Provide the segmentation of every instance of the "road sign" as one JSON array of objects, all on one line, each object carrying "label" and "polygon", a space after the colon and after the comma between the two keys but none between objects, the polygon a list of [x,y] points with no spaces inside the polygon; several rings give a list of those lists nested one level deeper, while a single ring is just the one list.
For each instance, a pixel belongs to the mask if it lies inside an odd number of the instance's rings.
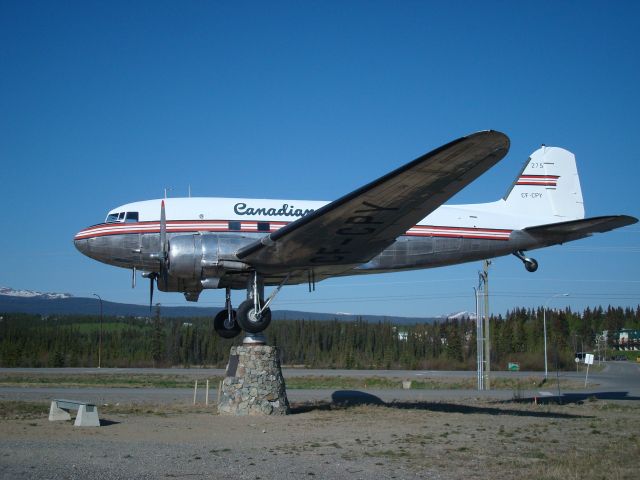
[{"label": "road sign", "polygon": [[585,388],[587,385],[589,369],[589,366],[593,364],[594,362],[594,355],[592,354],[586,354],[585,357],[584,361],[587,366],[586,374],[585,379]]}]

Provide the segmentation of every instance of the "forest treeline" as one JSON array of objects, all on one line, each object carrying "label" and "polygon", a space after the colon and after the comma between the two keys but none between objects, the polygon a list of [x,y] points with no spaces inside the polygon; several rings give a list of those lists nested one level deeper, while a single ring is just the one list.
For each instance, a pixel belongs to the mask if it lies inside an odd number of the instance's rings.
[{"label": "forest treeline", "polygon": [[[305,366],[309,368],[436,369],[476,369],[476,320],[445,320],[436,323],[400,326],[385,322],[369,323],[357,319],[351,322],[331,321],[279,320],[273,322],[267,331],[268,344],[280,346],[282,364]],[[101,363],[103,367],[225,366],[231,346],[242,342],[242,336],[226,341],[215,335],[211,319],[162,318],[157,311],[151,318],[126,318],[104,317],[102,326]],[[97,367],[100,339],[100,318],[96,316],[47,316],[8,313],[0,315],[0,367]],[[549,364],[564,369],[573,368],[575,351],[595,351],[596,336],[604,330],[615,332],[623,328],[640,329],[640,304],[636,309],[616,307],[587,309],[580,313],[564,310],[547,311]],[[508,362],[519,362],[522,369],[543,369],[543,310],[516,309],[503,316],[490,317],[492,369],[505,369]]]}]

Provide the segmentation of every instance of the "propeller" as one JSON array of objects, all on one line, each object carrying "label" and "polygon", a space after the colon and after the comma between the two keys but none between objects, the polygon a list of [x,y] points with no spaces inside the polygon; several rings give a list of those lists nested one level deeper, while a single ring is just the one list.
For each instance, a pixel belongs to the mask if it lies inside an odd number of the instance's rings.
[{"label": "propeller", "polygon": [[166,224],[166,220],[165,203],[163,199],[161,203],[160,228],[160,241],[162,256],[162,264],[166,263],[167,257],[167,241]]},{"label": "propeller", "polygon": [[154,292],[154,280],[157,274],[153,273],[149,275],[150,283],[149,301],[149,305],[150,313],[152,312],[153,296]]},{"label": "propeller", "polygon": [[161,203],[160,226],[160,236],[159,240],[160,246],[160,252],[152,255],[159,260],[159,269],[160,273],[152,272],[148,275],[150,282],[150,289],[149,293],[150,297],[150,313],[152,309],[154,286],[154,280],[157,280],[161,274],[164,282],[167,283],[168,271],[167,265],[168,261],[168,247],[166,223],[165,203],[163,199]]}]

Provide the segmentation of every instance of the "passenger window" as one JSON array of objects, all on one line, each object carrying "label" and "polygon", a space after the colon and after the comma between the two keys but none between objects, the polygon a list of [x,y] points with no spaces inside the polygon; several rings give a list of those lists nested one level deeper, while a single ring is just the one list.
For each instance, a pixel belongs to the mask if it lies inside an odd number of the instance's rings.
[{"label": "passenger window", "polygon": [[133,223],[138,222],[139,216],[138,212],[127,212],[125,222],[128,223]]},{"label": "passenger window", "polygon": [[240,231],[241,229],[241,222],[239,221],[229,221],[228,223],[228,227],[230,231]]},{"label": "passenger window", "polygon": [[117,213],[108,214],[105,224],[106,223],[113,223],[118,221],[118,213]]},{"label": "passenger window", "polygon": [[257,230],[260,232],[269,232],[270,230],[270,226],[269,222],[258,222],[257,225]]}]

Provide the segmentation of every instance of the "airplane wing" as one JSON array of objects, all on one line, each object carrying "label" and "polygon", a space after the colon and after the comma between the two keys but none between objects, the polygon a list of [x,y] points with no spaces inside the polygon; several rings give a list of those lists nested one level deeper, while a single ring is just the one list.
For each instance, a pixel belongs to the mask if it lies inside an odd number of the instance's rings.
[{"label": "airplane wing", "polygon": [[639,220],[631,216],[621,215],[614,216],[602,216],[570,221],[525,228],[523,231],[527,233],[543,244],[547,246],[583,238],[590,236],[594,233],[601,233],[636,223]]},{"label": "airplane wing", "polygon": [[235,256],[265,273],[289,271],[299,268],[317,269],[328,274],[336,274],[368,261],[389,245],[397,238],[494,165],[507,154],[510,139],[502,133],[494,131],[483,131],[453,141],[397,169],[237,251]]}]

